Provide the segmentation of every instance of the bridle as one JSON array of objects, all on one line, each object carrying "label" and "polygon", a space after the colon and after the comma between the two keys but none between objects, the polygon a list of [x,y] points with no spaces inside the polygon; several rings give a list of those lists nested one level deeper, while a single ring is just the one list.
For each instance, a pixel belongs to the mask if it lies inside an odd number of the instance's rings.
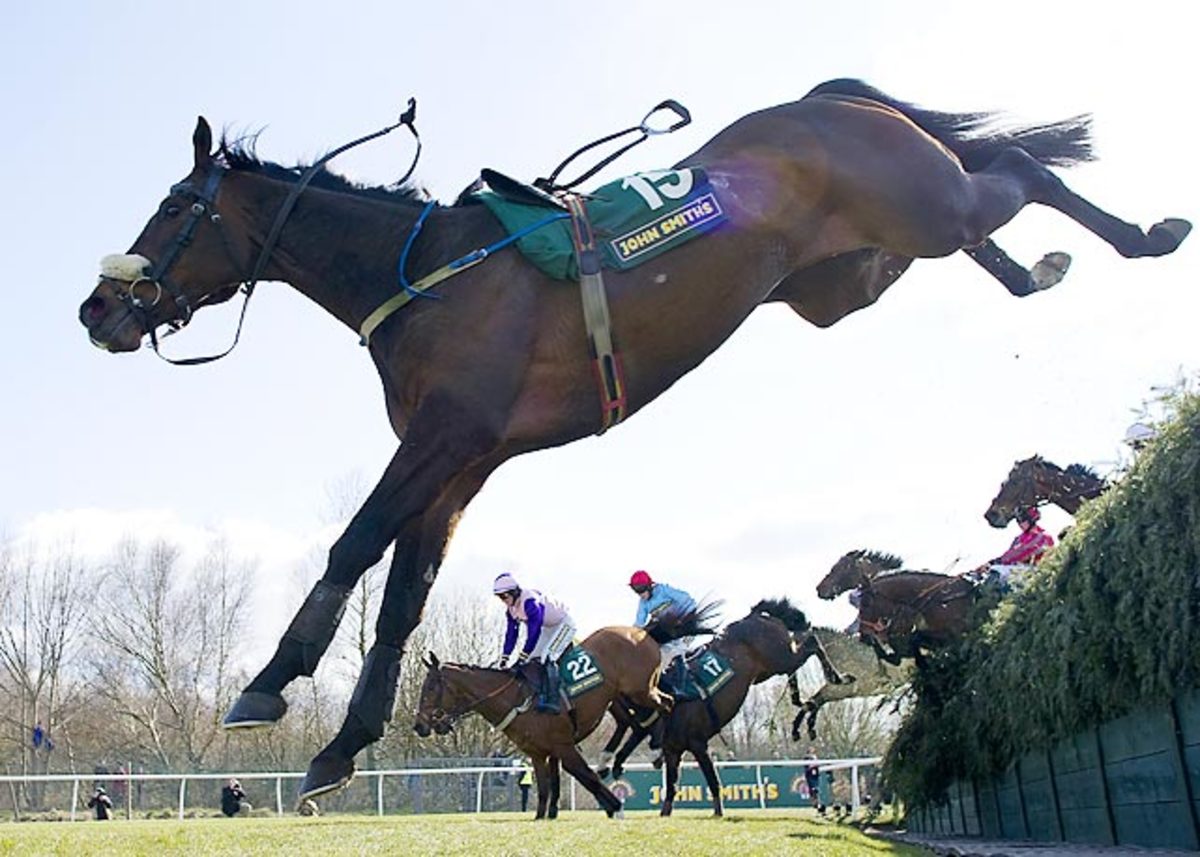
[{"label": "bridle", "polygon": [[435,677],[437,689],[437,694],[433,709],[430,713],[430,727],[435,723],[444,723],[448,729],[456,722],[467,714],[477,710],[479,705],[499,695],[517,682],[516,676],[510,676],[507,681],[501,684],[494,690],[480,697],[468,700],[451,711],[446,711],[442,706],[444,696],[447,683],[442,673],[443,665],[431,667],[431,672]]},{"label": "bridle", "polygon": [[[101,277],[111,282],[127,284],[125,289],[113,288],[116,296],[149,335],[154,352],[163,360],[174,365],[199,365],[217,360],[229,354],[238,344],[250,298],[269,261],[285,225],[300,196],[316,174],[332,159],[351,148],[385,135],[402,126],[408,127],[417,143],[412,164],[397,184],[405,182],[415,169],[421,150],[421,142],[415,127],[415,98],[410,98],[406,109],[397,122],[334,149],[309,166],[293,186],[278,211],[249,276],[217,287],[199,298],[193,305],[168,273],[194,238],[200,224],[206,220],[217,229],[227,257],[235,270],[244,271],[245,267],[238,262],[223,219],[215,205],[219,183],[230,170],[216,160],[212,161],[202,187],[198,188],[188,180],[170,187],[169,196],[184,195],[192,199],[187,218],[173,239],[149,270],[129,281],[110,276]],[[236,288],[245,295],[233,341],[225,350],[213,355],[177,359],[164,356],[159,349],[157,327],[164,324],[171,328],[165,336],[179,331],[189,323],[196,309],[210,302],[213,296],[231,287]],[[154,323],[149,312],[160,303],[165,291],[175,303],[176,316]],[[135,289],[144,283],[154,288],[150,300],[138,298]]]}]

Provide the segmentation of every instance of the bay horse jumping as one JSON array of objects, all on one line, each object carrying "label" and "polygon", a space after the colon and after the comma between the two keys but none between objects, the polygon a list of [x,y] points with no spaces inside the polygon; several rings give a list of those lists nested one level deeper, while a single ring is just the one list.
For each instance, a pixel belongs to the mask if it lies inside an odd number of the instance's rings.
[{"label": "bay horse jumping", "polygon": [[920,668],[924,662],[923,650],[939,647],[959,638],[971,627],[976,591],[976,585],[963,577],[923,571],[899,571],[903,561],[894,555],[866,550],[857,550],[846,553],[816,587],[819,597],[827,600],[849,590],[858,589],[858,626],[861,639],[871,645],[879,659],[896,666],[905,658],[912,657]]},{"label": "bay horse jumping", "polygon": [[1039,455],[1017,461],[984,514],[985,519],[993,527],[1004,528],[1020,510],[1048,503],[1052,503],[1072,515],[1076,514],[1084,501],[1094,499],[1107,489],[1108,483],[1089,468],[1081,464],[1073,464],[1064,469],[1046,460]]},{"label": "bay horse jumping", "polygon": [[[816,656],[821,662],[827,681],[837,684],[853,681],[854,677],[841,674],[828,656],[803,613],[784,598],[759,601],[745,618],[732,623],[702,651],[718,653],[732,669],[732,675],[706,699],[677,699],[665,723],[662,747],[666,778],[661,809],[662,816],[672,815],[681,758],[684,752],[690,752],[700,766],[712,797],[715,816],[724,815],[720,780],[707,748],[709,742],[739,711],[751,687],[774,676],[794,673],[811,657]],[[611,773],[614,778],[621,776],[624,762],[649,731],[638,723],[638,716],[617,704],[610,709],[617,721],[617,729],[605,748],[605,755],[612,755],[629,729],[633,733],[614,755]]]},{"label": "bay horse jumping", "polygon": [[682,613],[664,616],[644,628],[613,626],[594,631],[580,645],[589,658],[580,662],[579,679],[602,679],[573,698],[571,707],[554,713],[539,711],[532,705],[534,693],[514,670],[455,664],[441,664],[433,653],[425,663],[428,670],[420,695],[414,728],[419,736],[448,733],[456,720],[470,713],[477,713],[502,732],[529,757],[534,769],[538,788],[537,819],[557,817],[560,784],[560,764],[592,794],[610,817],[622,806],[583,759],[576,746],[596,729],[609,706],[619,697],[664,715],[672,707],[672,699],[656,688],[661,662],[660,644],[676,639],[712,633],[713,604]]},{"label": "bay horse jumping", "polygon": [[[573,442],[607,428],[611,414],[597,390],[598,371],[578,296],[534,267],[512,247],[484,253],[506,235],[486,206],[464,199],[451,206],[429,204],[415,184],[365,189],[324,170],[309,172],[263,161],[245,147],[223,140],[214,154],[211,126],[200,117],[192,137],[192,167],[169,191],[127,253],[109,257],[78,315],[94,345],[111,352],[133,352],[164,325],[181,328],[203,307],[227,300],[262,279],[287,282],[357,333],[400,291],[400,281],[445,269],[448,261],[487,257],[487,263],[467,266],[435,296],[413,301],[362,336],[382,383],[388,419],[401,444],[373,491],[330,550],[325,574],[305,599],[271,658],[225,716],[227,728],[273,724],[287,711],[282,692],[297,676],[312,674],[334,636],[349,594],[363,573],[395,546],[374,638],[341,729],[313,760],[300,789],[303,799],[337,788],[350,780],[357,752],[382,736],[392,711],[402,648],[418,622],[460,514],[498,466],[517,455]],[[802,99],[743,116],[676,165],[704,169],[727,220],[709,233],[639,266],[605,275],[613,336],[618,344],[623,414],[639,411],[718,348],[759,304],[781,301],[821,328],[873,303],[918,258],[942,257],[963,249],[1019,296],[1053,283],[1057,262],[1028,272],[999,252],[987,237],[1032,202],[1054,207],[1106,241],[1126,258],[1173,253],[1191,229],[1186,220],[1166,219],[1146,231],[1109,215],[1074,193],[1047,167],[1078,163],[1091,157],[1087,119],[991,130],[989,114],[951,114],[919,109],[852,79],[823,83]],[[669,185],[680,173],[653,174]]]}]

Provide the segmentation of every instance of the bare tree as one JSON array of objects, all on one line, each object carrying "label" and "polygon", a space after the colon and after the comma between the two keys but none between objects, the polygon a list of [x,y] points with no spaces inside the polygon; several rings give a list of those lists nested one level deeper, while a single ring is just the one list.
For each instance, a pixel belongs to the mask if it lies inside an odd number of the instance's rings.
[{"label": "bare tree", "polygon": [[95,662],[96,689],[117,716],[133,723],[139,746],[167,770],[179,765],[201,768],[220,733],[219,718],[243,677],[235,673],[234,647],[244,624],[252,568],[234,560],[225,544],[215,543],[191,575],[181,571],[179,547],[159,540],[146,547],[129,539],[120,546],[104,578],[90,628],[103,653]]},{"label": "bare tree", "polygon": [[[4,724],[3,736],[21,773],[47,773],[52,761],[51,749],[63,743],[72,703],[76,698],[81,676],[71,669],[90,599],[91,569],[67,546],[57,546],[43,555],[32,542],[20,546],[10,541],[0,544],[0,690],[5,694],[0,719]],[[30,799],[35,805],[41,800],[37,791],[30,791]]]}]

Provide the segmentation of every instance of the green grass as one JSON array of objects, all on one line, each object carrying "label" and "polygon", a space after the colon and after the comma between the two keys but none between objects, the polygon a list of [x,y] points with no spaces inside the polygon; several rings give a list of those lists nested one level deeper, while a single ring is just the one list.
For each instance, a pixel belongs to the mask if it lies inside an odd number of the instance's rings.
[{"label": "green grass", "polygon": [[808,810],[732,811],[723,821],[698,811],[683,811],[666,820],[651,813],[630,813],[625,820],[608,820],[597,812],[567,812],[554,822],[534,822],[528,815],[503,813],[424,816],[215,819],[0,824],[0,854],[41,855],[210,855],[368,855],[372,854],[485,855],[570,855],[574,857],[635,855],[653,852],[674,855],[776,855],[788,853],[836,857],[863,857],[884,854],[920,856],[922,850],[867,837],[854,828],[819,820]]}]

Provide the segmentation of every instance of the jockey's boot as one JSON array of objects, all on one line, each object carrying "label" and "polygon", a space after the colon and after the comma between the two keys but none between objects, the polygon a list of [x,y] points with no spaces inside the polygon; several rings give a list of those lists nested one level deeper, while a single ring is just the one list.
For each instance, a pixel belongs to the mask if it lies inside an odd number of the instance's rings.
[{"label": "jockey's boot", "polygon": [[560,712],[559,697],[559,676],[557,664],[544,660],[539,663],[541,675],[541,692],[536,707],[539,712],[556,713]]},{"label": "jockey's boot", "polygon": [[681,655],[675,657],[668,666],[666,672],[669,691],[673,696],[679,697],[684,693],[687,682],[687,668],[684,657]]}]

